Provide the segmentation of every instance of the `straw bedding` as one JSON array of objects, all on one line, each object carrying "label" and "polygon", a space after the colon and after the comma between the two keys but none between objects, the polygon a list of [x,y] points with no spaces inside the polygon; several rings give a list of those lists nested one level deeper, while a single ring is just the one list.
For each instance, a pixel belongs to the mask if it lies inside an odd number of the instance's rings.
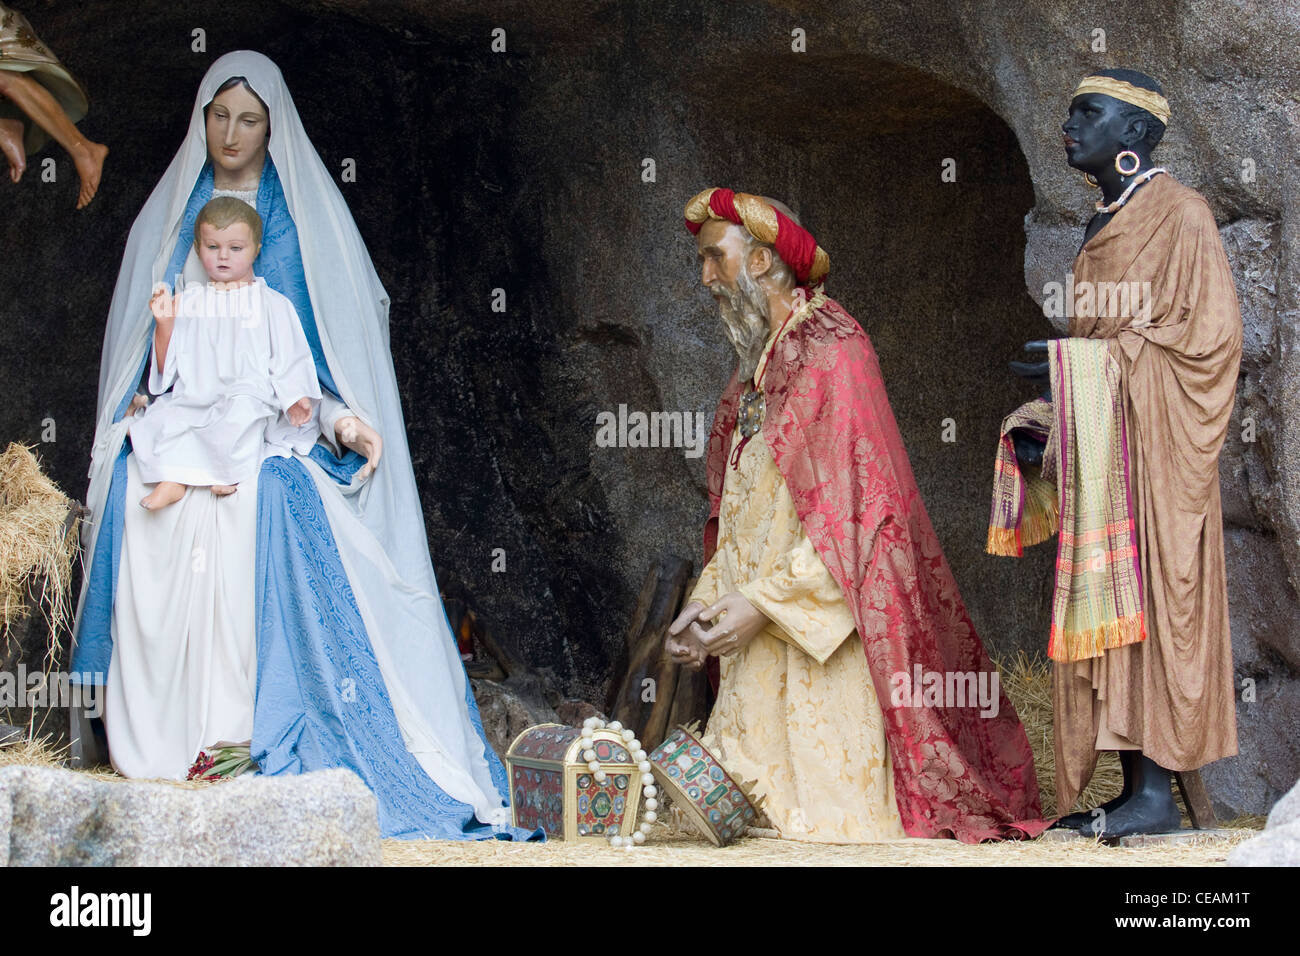
[{"label": "straw bedding", "polygon": [[60,636],[66,632],[71,613],[70,588],[73,564],[77,551],[76,520],[69,526],[68,517],[73,504],[41,470],[39,462],[29,446],[11,443],[0,456],[0,622],[8,640],[12,626],[29,614],[28,596],[35,597],[50,629],[49,661],[53,660],[59,650]]},{"label": "straw bedding", "polygon": [[1008,842],[968,846],[949,840],[914,840],[858,846],[833,846],[772,839],[744,839],[718,850],[704,840],[666,826],[656,826],[645,845],[629,851],[612,848],[600,842],[588,843],[552,841],[542,845],[514,844],[495,841],[472,843],[384,840],[383,859],[386,866],[972,866],[1201,866],[1222,865],[1233,846],[1258,833],[1255,829],[1237,828],[1230,839],[1203,846],[1161,846],[1130,849],[1107,847],[1090,840]]},{"label": "straw bedding", "polygon": [[[950,840],[909,840],[862,846],[834,846],[761,838],[746,838],[720,850],[690,832],[670,810],[653,829],[646,845],[627,851],[612,848],[603,843],[553,840],[541,845],[488,841],[476,843],[386,840],[383,844],[383,864],[390,866],[844,866],[881,865],[916,866],[1190,866],[1222,865],[1231,849],[1263,828],[1264,817],[1244,817],[1222,825],[1233,833],[1226,839],[1202,845],[1175,845],[1134,848],[1110,848],[1086,839],[1060,843],[1051,839],[966,846]],[[1021,658],[1003,669],[1003,681],[1028,730],[1044,792],[1045,807],[1051,807],[1051,752],[1050,691],[1046,666]],[[65,766],[67,753],[39,740],[0,746],[0,769],[12,765]],[[1119,790],[1118,765],[1092,784],[1100,800]],[[81,771],[103,780],[123,780],[108,768]],[[186,789],[222,785],[218,783],[160,781]]]}]

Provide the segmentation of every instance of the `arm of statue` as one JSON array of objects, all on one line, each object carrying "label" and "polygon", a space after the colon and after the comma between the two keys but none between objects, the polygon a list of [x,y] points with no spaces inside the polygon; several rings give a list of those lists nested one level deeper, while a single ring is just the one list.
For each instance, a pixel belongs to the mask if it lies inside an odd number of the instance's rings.
[{"label": "arm of statue", "polygon": [[323,389],[319,415],[321,429],[324,440],[330,444],[335,454],[341,454],[342,448],[349,448],[367,458],[367,463],[358,473],[358,477],[364,480],[374,471],[382,454],[382,439],[376,430],[365,422],[342,401],[327,390]]},{"label": "arm of statue", "polygon": [[841,589],[817,553],[811,540],[802,530],[795,544],[775,561],[769,574],[740,586],[739,592],[774,626],[767,631],[819,662],[824,664],[856,628],[854,617]]},{"label": "arm of statue", "polygon": [[372,474],[381,459],[383,442],[377,431],[357,417],[353,415],[340,418],[335,423],[335,436],[339,443],[365,457],[368,461],[357,474],[357,478],[364,480]]},{"label": "arm of statue", "polygon": [[170,295],[165,284],[159,283],[154,288],[149,305],[155,320],[155,328],[153,342],[157,370],[160,376],[164,373],[166,355],[174,327],[176,313],[179,307],[179,294],[175,296]]},{"label": "arm of statue", "polygon": [[124,418],[129,418],[148,407],[150,402],[149,395],[143,392],[136,392],[132,398],[127,408],[124,413]]},{"label": "arm of statue", "polygon": [[[1011,435],[1016,456],[1021,465],[1039,465],[1042,461],[1046,443],[1020,429],[1013,429]],[[1050,375],[1049,362],[1045,360],[1036,362],[1021,362],[1013,361],[1009,363],[1012,372],[1018,376],[1042,387],[1044,391],[1040,397],[1049,402],[1052,400],[1050,385]],[[1048,350],[1048,343],[1045,339],[1027,342],[1023,351],[1033,354],[1046,354]]]},{"label": "arm of statue", "polygon": [[1044,398],[1050,402],[1050,378],[1049,361],[1045,358],[1048,351],[1048,342],[1044,340],[1035,340],[1025,344],[1024,351],[1031,354],[1045,356],[1041,361],[1029,362],[1012,361],[1008,364],[1015,375],[1041,386],[1045,389]]},{"label": "arm of statue", "polygon": [[711,627],[697,636],[701,648],[707,656],[728,656],[743,649],[769,625],[769,618],[739,590],[726,593],[714,603],[699,611],[696,619],[711,623]]}]

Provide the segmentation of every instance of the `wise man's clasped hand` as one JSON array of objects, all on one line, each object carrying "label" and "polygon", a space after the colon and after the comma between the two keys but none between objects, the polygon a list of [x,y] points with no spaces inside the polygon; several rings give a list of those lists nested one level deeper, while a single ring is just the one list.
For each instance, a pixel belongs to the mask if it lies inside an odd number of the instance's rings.
[{"label": "wise man's clasped hand", "polygon": [[[742,650],[762,631],[769,619],[740,592],[730,592],[708,607],[697,601],[690,602],[669,628],[666,647],[672,660],[692,670],[701,668],[708,656],[727,656]],[[706,630],[700,625],[701,621],[713,624]]]}]

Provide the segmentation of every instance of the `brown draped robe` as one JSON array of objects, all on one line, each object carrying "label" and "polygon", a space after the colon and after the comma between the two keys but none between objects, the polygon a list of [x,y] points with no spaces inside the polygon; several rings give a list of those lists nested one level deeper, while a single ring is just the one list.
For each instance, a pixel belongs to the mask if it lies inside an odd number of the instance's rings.
[{"label": "brown draped robe", "polygon": [[1213,216],[1198,193],[1163,173],[1146,183],[1082,249],[1073,266],[1075,283],[1140,282],[1149,315],[1077,315],[1070,320],[1071,336],[1109,339],[1111,353],[1120,364],[1127,419],[1129,458],[1148,640],[1107,651],[1101,658],[1055,665],[1053,685],[1058,813],[1067,812],[1093,773],[1098,750],[1138,749],[1165,769],[1190,770],[1237,752],[1234,692],[1217,459],[1230,421],[1241,354],[1242,326],[1233,280]]}]

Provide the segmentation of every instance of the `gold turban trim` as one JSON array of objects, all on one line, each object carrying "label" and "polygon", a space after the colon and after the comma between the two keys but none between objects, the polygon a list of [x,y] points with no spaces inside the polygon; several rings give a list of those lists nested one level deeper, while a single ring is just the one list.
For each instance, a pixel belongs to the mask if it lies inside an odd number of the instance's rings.
[{"label": "gold turban trim", "polygon": [[[756,240],[776,247],[779,230],[779,223],[776,210],[762,198],[753,194],[735,193],[732,199],[734,207],[741,219],[741,223]],[[691,199],[685,207],[684,216],[689,223],[701,224],[709,219],[731,221],[729,217],[719,213],[712,208],[710,200],[719,187],[712,187],[704,190]],[[817,243],[806,280],[814,285],[828,274],[830,269],[829,254]],[[786,263],[797,271],[799,267],[794,263]],[[797,230],[803,228],[790,220]]]},{"label": "gold turban trim", "polygon": [[1150,113],[1167,126],[1170,118],[1170,108],[1167,99],[1155,91],[1141,88],[1125,81],[1105,76],[1092,75],[1084,78],[1074,92],[1074,97],[1088,93],[1097,93],[1104,94],[1139,107]]}]

